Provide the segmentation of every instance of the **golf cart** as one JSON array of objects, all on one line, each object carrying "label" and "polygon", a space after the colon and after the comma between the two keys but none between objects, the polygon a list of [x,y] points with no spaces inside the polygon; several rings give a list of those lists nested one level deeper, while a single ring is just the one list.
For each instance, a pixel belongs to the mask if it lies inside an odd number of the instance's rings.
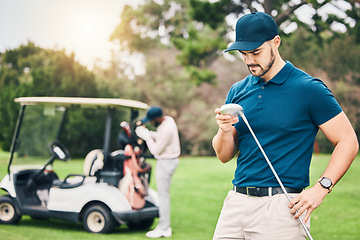
[{"label": "golf cart", "polygon": [[[157,192],[148,187],[150,176],[151,166],[143,160],[141,149],[134,141],[129,141],[124,148],[110,152],[111,126],[116,111],[130,110],[130,122],[134,122],[139,115],[139,111],[148,109],[148,105],[141,102],[122,99],[51,97],[24,97],[14,99],[21,106],[12,142],[8,167],[8,173],[0,183],[0,188],[6,191],[7,195],[0,196],[0,224],[14,224],[19,222],[22,215],[28,215],[35,219],[47,219],[51,218],[60,219],[76,223],[82,222],[86,231],[97,233],[108,233],[113,231],[116,226],[125,224],[134,229],[146,229],[150,227],[155,219],[159,214]],[[92,109],[96,111],[101,110],[106,113],[103,149],[96,149],[89,152],[85,158],[83,169],[83,174],[70,174],[61,180],[53,169],[54,165],[70,160],[70,154],[66,147],[59,142],[68,111],[79,108]],[[121,123],[127,129],[129,138],[136,138],[128,125]]]}]

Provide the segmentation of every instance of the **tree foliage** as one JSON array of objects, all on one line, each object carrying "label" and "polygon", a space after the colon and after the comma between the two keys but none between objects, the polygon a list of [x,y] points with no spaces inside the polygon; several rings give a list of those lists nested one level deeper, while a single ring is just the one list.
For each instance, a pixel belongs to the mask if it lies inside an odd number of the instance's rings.
[{"label": "tree foliage", "polygon": [[[323,80],[330,88],[353,124],[356,131],[360,133],[360,91],[359,87],[360,79],[360,24],[360,5],[357,1],[313,0],[290,1],[286,0],[220,0],[216,1],[186,0],[144,0],[136,7],[126,6],[121,14],[121,20],[111,36],[112,40],[118,42],[122,53],[114,53],[112,64],[107,70],[96,66],[92,73],[76,62],[73,54],[67,55],[62,51],[42,49],[31,43],[0,54],[0,147],[8,151],[19,106],[12,101],[16,96],[73,96],[96,97],[117,97],[141,100],[149,104],[163,107],[165,113],[173,116],[178,124],[183,154],[212,155],[211,140],[217,129],[214,117],[214,109],[222,104],[231,85],[249,74],[246,67],[241,61],[238,55],[222,54],[229,42],[233,41],[233,29],[237,18],[246,13],[253,11],[264,11],[272,15],[280,26],[282,41],[280,52],[284,59],[289,60],[296,66]],[[94,148],[101,148],[105,116],[105,112],[78,110],[70,115],[64,137],[64,143],[72,148],[71,152],[76,155],[81,155]],[[146,61],[146,75],[131,74],[131,68],[126,54],[141,54]],[[324,8],[340,3],[348,3],[348,8],[341,17],[334,14],[323,15]],[[332,147],[323,135],[318,135],[318,139],[321,151],[330,151]],[[301,14],[301,7],[312,11],[309,21],[303,21]],[[346,32],[335,31],[336,24],[341,25]],[[286,27],[297,25],[297,29],[290,33]],[[100,119],[95,126],[86,119]],[[115,118],[123,120],[124,112]],[[117,123],[112,131],[119,131]]]},{"label": "tree foliage", "polygon": [[[237,17],[253,11],[263,11],[273,16],[280,28],[280,34],[283,40],[280,51],[286,60],[292,61],[295,65],[324,80],[338,97],[343,109],[351,112],[355,110],[351,104],[357,104],[358,89],[353,87],[358,81],[358,67],[359,21],[359,5],[356,1],[312,0],[291,1],[287,0],[247,0],[243,1],[231,0],[206,1],[202,0],[176,1],[164,1],[146,0],[135,9],[129,6],[124,9],[120,23],[116,28],[112,36],[125,50],[143,53],[148,62],[146,75],[135,79],[138,88],[143,85],[147,88],[145,101],[160,103],[170,108],[169,104],[174,104],[172,108],[183,109],[180,105],[176,105],[173,101],[174,96],[170,94],[159,94],[157,80],[152,77],[153,71],[165,67],[164,63],[156,62],[154,52],[160,49],[169,48],[176,48],[176,58],[180,67],[184,69],[193,86],[194,92],[202,97],[188,98],[192,103],[187,105],[186,111],[175,111],[182,130],[181,135],[183,139],[187,141],[194,139],[205,144],[191,142],[192,150],[188,149],[185,151],[201,153],[196,149],[207,149],[208,154],[212,153],[209,143],[213,133],[207,134],[209,129],[214,130],[212,115],[214,107],[222,104],[228,89],[224,85],[224,79],[239,80],[248,73],[238,69],[229,70],[231,65],[239,66],[239,63],[230,62],[222,66],[225,70],[216,70],[216,65],[223,61],[223,51],[229,42],[233,41],[233,31]],[[341,17],[332,13],[324,14],[330,6],[334,6],[342,13]],[[200,117],[195,110],[199,108],[209,109]],[[202,95],[203,89],[210,91],[215,91],[218,98],[214,99],[214,93]],[[312,13],[307,21],[301,16],[304,11]],[[165,81],[169,81],[176,86],[176,81],[170,74]],[[333,27],[337,24],[342,26],[345,32],[340,32]],[[356,114],[350,114],[353,122],[360,122]],[[338,3],[348,5],[348,10],[341,9]],[[186,131],[184,126],[197,126],[190,131]],[[288,26],[296,26],[296,30],[289,32]],[[234,54],[235,61],[239,61],[239,56]],[[231,74],[238,74],[237,78],[230,77]],[[349,52],[358,52],[349,57]],[[212,87],[209,83],[218,85]],[[161,101],[162,96],[166,100]],[[160,65],[156,67],[155,63]]]},{"label": "tree foliage", "polygon": [[[325,31],[330,31],[336,34],[337,32],[331,28],[331,24],[338,23],[344,25],[348,30],[352,30],[354,27],[349,24],[349,18],[357,22],[359,15],[358,17],[359,4],[355,1],[350,1],[340,0],[342,1],[328,0],[321,1],[313,0],[302,0],[298,1],[280,0],[247,0],[243,1],[231,0],[221,0],[211,3],[207,1],[199,0],[190,0],[192,18],[197,21],[207,24],[214,29],[218,28],[222,23],[226,21],[226,17],[232,15],[238,17],[246,13],[260,11],[265,12],[273,16],[276,22],[279,26],[287,22],[286,26],[292,22],[304,26],[309,30],[318,34]],[[314,12],[309,20],[313,20],[305,22],[298,19],[301,14],[300,8],[307,9],[307,12]],[[340,17],[329,10],[329,9],[333,7],[346,14],[344,16]],[[339,6],[349,5],[351,6],[350,10],[342,10]],[[328,11],[325,18],[321,17],[319,13],[324,11]]]},{"label": "tree foliage", "polygon": [[130,6],[125,7],[121,17],[121,22],[115,29],[111,37],[112,40],[118,41],[121,48],[126,51],[135,52],[140,52],[147,55],[151,49],[165,47],[175,47],[181,51],[178,56],[178,60],[186,69],[190,75],[192,82],[198,85],[202,82],[212,82],[216,76],[208,69],[213,60],[218,56],[221,49],[225,48],[226,44],[217,36],[225,34],[224,29],[214,30],[206,26],[203,31],[198,31],[204,27],[192,20],[188,11],[190,7],[188,0],[166,1],[161,2],[152,0],[147,0],[135,9]]},{"label": "tree foliage", "polygon": [[[280,27],[281,35],[289,34],[282,31],[292,24],[309,32],[312,38],[316,38],[321,46],[325,41],[329,41],[342,35],[333,25],[341,26],[346,29],[346,33],[356,35],[356,40],[359,44],[359,13],[360,5],[357,1],[333,0],[318,1],[314,0],[302,0],[297,2],[286,0],[247,0],[243,1],[233,0],[220,0],[211,2],[202,0],[182,0],[164,1],[146,0],[137,7],[126,6],[121,16],[121,22],[116,28],[112,35],[112,39],[118,41],[124,51],[147,53],[151,49],[161,46],[173,46],[180,50],[178,57],[179,63],[188,70],[193,83],[199,85],[203,82],[213,82],[216,76],[209,69],[210,65],[221,55],[228,42],[234,40],[229,38],[236,21],[227,22],[231,19],[236,19],[243,14],[255,11],[263,11],[272,15]],[[301,16],[304,11],[313,12],[308,21],[304,21]],[[345,16],[340,17],[328,11],[332,6]],[[348,10],[340,9],[340,5],[348,6]],[[330,13],[323,14],[326,10]]]},{"label": "tree foliage", "polygon": [[[73,53],[69,56],[62,51],[49,50],[40,48],[30,42],[26,45],[23,45],[16,49],[8,50],[1,54],[0,66],[0,145],[3,150],[9,150],[19,108],[19,104],[14,102],[14,98],[19,97],[31,96],[96,97],[98,94],[94,74],[75,61]],[[85,119],[99,117],[94,113],[90,114],[80,110],[75,113],[70,113],[68,116],[69,123],[63,135],[63,141],[71,150],[74,155],[83,154],[94,145],[93,140],[95,136],[102,135],[103,125],[89,125]]]}]

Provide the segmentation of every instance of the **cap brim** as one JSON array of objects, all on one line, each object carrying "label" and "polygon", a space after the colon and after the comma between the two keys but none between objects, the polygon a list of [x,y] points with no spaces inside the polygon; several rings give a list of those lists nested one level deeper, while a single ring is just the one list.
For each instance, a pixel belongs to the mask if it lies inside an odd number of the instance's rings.
[{"label": "cap brim", "polygon": [[142,123],[146,123],[150,121],[150,119],[146,117],[141,120]]},{"label": "cap brim", "polygon": [[244,41],[240,42],[234,42],[229,48],[224,51],[226,52],[235,50],[242,51],[250,51],[255,49],[261,46],[264,42],[265,41],[257,42],[249,42]]}]

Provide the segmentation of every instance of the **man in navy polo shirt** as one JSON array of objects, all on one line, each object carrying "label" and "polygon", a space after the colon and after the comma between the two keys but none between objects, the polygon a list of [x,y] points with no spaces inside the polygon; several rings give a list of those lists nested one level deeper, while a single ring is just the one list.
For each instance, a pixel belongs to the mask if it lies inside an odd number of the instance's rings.
[{"label": "man in navy polo shirt", "polygon": [[[236,40],[226,51],[236,50],[240,52],[251,74],[231,87],[226,99],[225,103],[235,103],[242,106],[246,117],[268,157],[292,199],[289,203],[251,134],[242,119],[226,114],[221,114],[219,109],[215,110],[219,129],[213,140],[213,147],[220,161],[227,163],[237,154],[237,165],[233,182],[234,188],[229,192],[218,220],[213,239],[249,239],[256,240],[277,239],[306,239],[306,234],[297,218],[302,215],[304,221],[310,228],[310,215],[322,202],[325,197],[349,168],[358,151],[359,147],[356,135],[347,117],[328,88],[323,82],[296,68],[289,62],[282,59],[278,51],[281,41],[276,23],[268,14],[258,12],[244,15],[236,23]],[[335,146],[328,165],[318,181],[311,187],[305,190],[309,185],[309,169],[315,138],[319,128]]]}]

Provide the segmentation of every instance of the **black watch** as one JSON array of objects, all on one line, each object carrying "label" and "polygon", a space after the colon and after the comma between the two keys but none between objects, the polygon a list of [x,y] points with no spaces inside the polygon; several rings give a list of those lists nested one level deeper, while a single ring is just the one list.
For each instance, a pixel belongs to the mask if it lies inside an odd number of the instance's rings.
[{"label": "black watch", "polygon": [[333,186],[333,185],[332,181],[329,178],[325,177],[323,177],[318,180],[318,181],[323,188],[324,186],[324,188],[329,190],[330,193]]}]

